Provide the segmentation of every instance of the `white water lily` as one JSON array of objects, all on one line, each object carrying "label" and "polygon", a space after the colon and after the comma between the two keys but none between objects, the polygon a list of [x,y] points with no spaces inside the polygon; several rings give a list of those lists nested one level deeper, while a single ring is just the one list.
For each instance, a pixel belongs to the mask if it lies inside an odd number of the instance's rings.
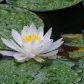
[{"label": "white water lily", "polygon": [[26,26],[24,26],[22,31],[21,32],[21,36],[16,30],[12,29],[12,35],[14,39],[19,45],[19,47],[16,43],[15,44],[13,40],[10,40],[10,41],[3,38],[1,38],[4,44],[11,48],[12,49],[16,51],[6,51],[4,50],[0,51],[1,54],[8,56],[12,56],[16,59],[21,62],[27,61],[33,58],[34,59],[39,62],[43,62],[44,61],[43,58],[54,59],[56,59],[56,56],[55,56],[58,52],[59,51],[55,49],[59,49],[57,48],[63,43],[62,38],[54,42],[52,41],[54,40],[50,39],[51,34],[52,30],[52,28],[50,28],[48,32],[43,36],[44,31],[42,27],[39,27],[37,30],[36,28],[33,23],[32,23],[30,27],[29,28]]}]

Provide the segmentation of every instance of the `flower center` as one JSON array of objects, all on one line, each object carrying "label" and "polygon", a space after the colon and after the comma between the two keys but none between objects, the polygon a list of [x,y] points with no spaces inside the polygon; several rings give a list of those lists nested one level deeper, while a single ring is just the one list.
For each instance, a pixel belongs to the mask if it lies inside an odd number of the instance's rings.
[{"label": "flower center", "polygon": [[38,40],[39,43],[41,39],[42,38],[37,35],[32,34],[34,35],[30,36],[32,35],[25,36],[25,40],[26,42],[34,40]]}]

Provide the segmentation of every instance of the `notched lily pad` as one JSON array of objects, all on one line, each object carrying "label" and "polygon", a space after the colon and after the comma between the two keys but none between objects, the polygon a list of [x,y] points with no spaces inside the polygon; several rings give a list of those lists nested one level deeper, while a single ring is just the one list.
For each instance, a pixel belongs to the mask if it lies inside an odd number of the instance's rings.
[{"label": "notched lily pad", "polygon": [[42,26],[44,27],[43,21],[36,15],[33,13],[27,10],[12,6],[8,5],[3,4],[5,5],[0,4],[0,49],[10,49],[6,47],[1,40],[1,37],[3,37],[7,39],[12,39],[11,32],[12,29],[14,29],[20,33],[21,33],[21,29],[22,30],[24,26],[30,26],[33,22],[34,24],[38,29],[41,25]]},{"label": "notched lily pad", "polygon": [[[11,3],[14,5],[25,8],[33,10],[54,10],[68,7],[76,4],[82,1],[83,0],[24,0],[26,1],[22,0],[9,0],[10,2]],[[7,1],[8,1],[8,0],[7,0]]]},{"label": "notched lily pad", "polygon": [[80,70],[72,70],[71,67],[75,64],[73,62],[69,62],[63,61],[59,59],[56,59],[51,66],[46,67],[40,70],[39,72],[35,77],[35,79],[30,83],[32,84],[36,84],[34,83],[39,84],[78,84],[78,83],[81,79],[82,75],[82,71]]}]

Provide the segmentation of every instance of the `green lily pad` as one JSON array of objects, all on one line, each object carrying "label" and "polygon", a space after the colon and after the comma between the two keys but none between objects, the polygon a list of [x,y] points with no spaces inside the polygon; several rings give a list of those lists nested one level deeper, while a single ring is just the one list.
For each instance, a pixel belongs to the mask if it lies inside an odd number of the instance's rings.
[{"label": "green lily pad", "polygon": [[64,41],[69,42],[70,42],[75,39],[81,39],[82,38],[82,34],[64,34],[62,37]]},{"label": "green lily pad", "polygon": [[71,69],[71,67],[75,64],[73,62],[69,62],[63,61],[59,59],[56,59],[51,66],[46,67],[40,70],[39,72],[35,77],[35,79],[30,83],[33,84],[79,84],[77,83],[81,80],[82,74],[81,70],[76,70],[76,71]]},{"label": "green lily pad", "polygon": [[82,47],[84,47],[84,41],[81,39],[75,39],[71,41],[71,44],[75,46]]},{"label": "green lily pad", "polygon": [[0,0],[1,3],[3,0]]},{"label": "green lily pad", "polygon": [[81,82],[78,83],[80,84],[84,84],[84,72],[83,75]]},{"label": "green lily pad", "polygon": [[38,70],[42,67],[42,64],[39,63],[34,60],[30,60],[26,63],[20,63],[22,64],[18,63],[15,63],[14,60],[3,60],[5,61],[0,61],[0,83],[3,84],[31,84],[31,80],[32,82],[34,80],[34,76]]},{"label": "green lily pad", "polygon": [[72,58],[79,57],[84,57],[84,51],[75,51],[73,52],[69,52],[69,54]]},{"label": "green lily pad", "polygon": [[77,65],[79,69],[81,69],[84,73],[84,59],[80,59],[82,60],[77,61],[76,65]]},{"label": "green lily pad", "polygon": [[20,33],[21,33],[21,29],[22,30],[24,26],[30,26],[33,22],[34,24],[38,29],[40,26],[44,27],[43,21],[36,15],[33,13],[25,9],[23,9],[16,7],[8,5],[3,4],[5,5],[0,4],[0,49],[9,49],[9,48],[5,46],[1,40],[1,37],[3,37],[7,39],[12,39],[11,32],[12,29],[14,29]]},{"label": "green lily pad", "polygon": [[[24,0],[26,1],[22,0],[9,0],[12,4],[17,6],[29,9],[34,10],[54,10],[64,8],[69,7],[78,3],[82,1],[83,0]],[[51,2],[50,3],[50,1],[51,1]]]},{"label": "green lily pad", "polygon": [[52,60],[48,60],[48,64],[50,65],[43,67],[42,68],[43,64],[41,64],[32,59],[25,63],[18,63],[14,62],[14,59],[9,59],[11,60],[4,60],[0,61],[0,83],[3,84],[78,84],[78,83],[81,79],[82,75],[82,71],[80,70],[72,70],[71,68],[74,64],[73,62],[63,61],[65,60],[56,59],[52,64]]},{"label": "green lily pad", "polygon": [[76,62],[76,66],[83,71],[83,75],[81,81],[80,80],[79,84],[84,84],[84,59],[82,59]]}]

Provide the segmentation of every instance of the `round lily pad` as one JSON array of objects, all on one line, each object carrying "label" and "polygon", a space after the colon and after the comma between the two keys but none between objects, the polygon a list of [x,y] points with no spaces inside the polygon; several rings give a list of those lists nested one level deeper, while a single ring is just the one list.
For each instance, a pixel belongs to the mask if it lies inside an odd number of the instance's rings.
[{"label": "round lily pad", "polygon": [[[83,0],[6,0],[8,3],[21,7],[26,8],[32,10],[53,10],[60,9],[64,8],[69,7],[78,3]],[[8,2],[8,1],[9,1],[10,2]]]},{"label": "round lily pad", "polygon": [[2,40],[1,42],[1,37],[8,39],[12,39],[11,32],[12,29],[14,29],[20,33],[21,33],[21,29],[22,30],[24,26],[30,26],[33,22],[34,24],[38,29],[40,26],[44,27],[43,21],[35,14],[25,9],[20,8],[8,5],[3,4],[5,5],[1,4],[0,4],[0,49],[6,49],[8,48],[4,45],[6,44],[3,44]]}]

